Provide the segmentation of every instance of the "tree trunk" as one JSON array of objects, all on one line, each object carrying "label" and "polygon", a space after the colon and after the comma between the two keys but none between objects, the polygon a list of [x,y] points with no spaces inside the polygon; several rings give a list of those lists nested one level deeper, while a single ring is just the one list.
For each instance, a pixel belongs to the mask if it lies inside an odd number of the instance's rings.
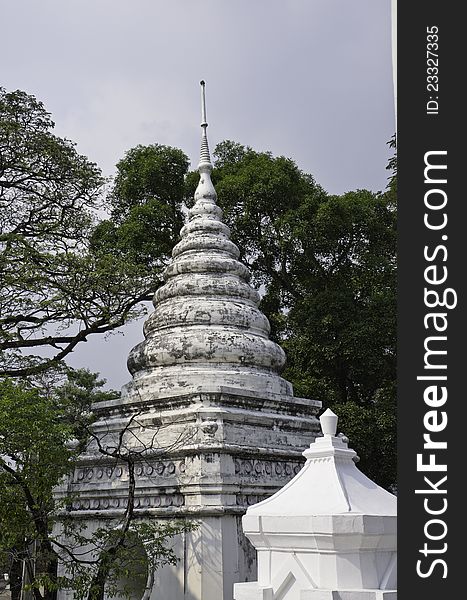
[{"label": "tree trunk", "polygon": [[97,573],[93,578],[88,593],[87,600],[104,600],[105,589],[105,585],[109,576],[118,547],[117,545],[103,551],[103,559],[100,561]]},{"label": "tree trunk", "polygon": [[[52,582],[56,582],[57,580],[58,560],[55,551],[52,556],[47,560],[46,572]],[[57,600],[57,590],[45,590],[43,597],[44,597],[44,600]]]},{"label": "tree trunk", "polygon": [[[46,539],[39,543],[35,553],[36,567],[36,575],[40,573],[45,574],[52,583],[55,584],[57,580],[58,562],[58,557],[49,539]],[[56,600],[58,591],[54,590],[45,589],[42,596],[44,600]]]},{"label": "tree trunk", "polygon": [[22,579],[23,562],[21,559],[13,558],[11,564],[9,571],[9,579],[11,596],[11,600],[20,600],[21,595]]},{"label": "tree trunk", "polygon": [[119,548],[125,544],[127,534],[133,519],[134,509],[135,489],[136,485],[134,459],[131,457],[126,457],[125,461],[128,467],[129,481],[128,498],[128,502],[126,510],[122,520],[121,527],[120,537],[116,544],[102,551],[98,564],[98,569],[96,574],[93,578],[88,593],[87,600],[104,600],[105,586],[114,563]]}]

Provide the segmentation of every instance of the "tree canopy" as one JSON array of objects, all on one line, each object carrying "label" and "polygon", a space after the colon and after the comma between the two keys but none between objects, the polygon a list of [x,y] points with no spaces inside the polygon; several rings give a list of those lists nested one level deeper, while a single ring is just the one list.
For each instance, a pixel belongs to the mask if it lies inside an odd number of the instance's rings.
[{"label": "tree canopy", "polygon": [[[70,494],[60,497],[53,490],[64,477],[71,473],[92,432],[92,402],[116,398],[116,393],[101,390],[105,382],[86,370],[69,370],[62,381],[36,387],[7,378],[0,381],[0,563],[11,565],[10,572],[15,572],[15,566],[24,562],[29,583],[35,600],[54,600],[57,589],[71,589],[79,599],[103,600],[105,593],[113,595],[125,574],[143,567],[154,570],[165,564],[176,564],[178,559],[168,541],[175,535],[192,529],[197,525],[192,521],[142,522],[134,512],[136,483],[135,466],[151,448],[133,450],[125,444],[125,435],[121,436],[119,445],[111,450],[98,445],[107,469],[126,464],[129,476],[125,511],[121,517],[103,524],[90,533],[82,531],[79,521],[69,515],[67,508],[76,498]],[[20,583],[12,586],[13,600],[19,598]],[[57,574],[58,561],[66,571]],[[121,596],[129,596],[128,590],[118,590]],[[136,418],[135,414],[127,423],[128,428]],[[144,544],[144,554],[136,552]],[[161,456],[167,450],[160,448]]]},{"label": "tree canopy", "polygon": [[[180,151],[167,150],[158,163],[168,164],[167,178],[155,178],[160,197],[128,209],[132,216],[115,237],[113,222],[104,222],[95,230],[104,212],[112,208],[103,191],[104,180],[98,167],[76,151],[74,143],[53,135],[54,124],[43,105],[32,96],[20,91],[10,92],[0,89],[0,375],[17,377],[37,374],[60,364],[80,342],[86,341],[90,335],[106,333],[143,314],[142,301],[150,299],[159,281],[159,271],[153,268],[168,255],[171,239],[162,223],[167,220],[172,236],[176,191],[180,186],[180,176],[173,178],[177,167],[182,174],[186,160]],[[122,202],[126,192],[116,179],[115,193]],[[135,231],[136,223],[147,226],[142,238]],[[149,232],[161,232],[155,243]],[[120,251],[119,238],[124,240],[125,252]],[[173,156],[172,163],[165,159],[171,151]],[[113,214],[118,223],[121,212]],[[165,180],[167,184],[165,190],[160,187]]]},{"label": "tree canopy", "polygon": [[117,163],[117,173],[108,196],[109,202],[111,208],[109,218],[99,223],[94,230],[91,237],[91,249],[97,254],[105,253],[125,262],[137,265],[143,269],[154,291],[161,282],[161,270],[167,264],[183,223],[183,205],[185,194],[185,176],[188,170],[189,162],[185,154],[176,148],[155,144],[148,146],[138,146],[128,151],[123,159]]},{"label": "tree canopy", "polygon": [[[12,574],[24,560],[35,600],[52,599],[58,587],[72,588],[80,598],[102,599],[105,590],[131,567],[131,536],[136,533],[145,543],[148,562],[154,568],[177,559],[166,539],[193,526],[190,522],[171,522],[163,525],[134,523],[134,489],[129,489],[127,508],[118,529],[113,522],[98,529],[91,537],[82,536],[72,521],[68,530],[71,540],[97,550],[92,560],[81,560],[70,545],[61,546],[53,530],[58,511],[66,508],[53,492],[60,479],[73,471],[76,459],[92,434],[91,402],[114,397],[114,393],[101,391],[102,383],[95,374],[67,369],[64,361],[77,345],[92,335],[106,333],[143,314],[142,301],[151,300],[183,220],[181,209],[188,160],[182,151],[159,145],[131,150],[117,166],[119,172],[109,194],[105,195],[105,181],[98,167],[77,152],[73,142],[53,135],[54,124],[41,102],[21,91],[8,92],[0,88],[0,562],[7,555]],[[105,458],[127,463],[130,472],[137,458],[123,448],[121,455]],[[74,577],[57,578],[57,562],[59,557]],[[11,586],[15,599],[21,584],[20,568]]]},{"label": "tree canopy", "polygon": [[[50,395],[37,387],[33,387],[25,382],[15,382],[10,379],[2,379],[0,383],[0,554],[7,555],[15,573],[15,565],[24,561],[28,572],[28,578],[33,582],[35,578],[33,566],[34,557],[31,549],[35,548],[35,555],[40,557],[41,566],[37,570],[37,576],[46,575],[51,584],[55,583],[58,557],[51,541],[52,524],[60,507],[54,498],[53,489],[72,469],[77,453],[66,444],[79,433],[80,416],[87,413],[83,405],[79,411],[71,394]],[[53,584],[49,590],[47,586],[43,597],[37,588],[34,593],[36,600],[53,597]],[[93,390],[89,386],[89,381],[83,381],[87,396],[86,402],[88,409],[93,398]],[[74,390],[80,387],[78,372],[72,385]],[[94,382],[100,385],[94,377]]]}]

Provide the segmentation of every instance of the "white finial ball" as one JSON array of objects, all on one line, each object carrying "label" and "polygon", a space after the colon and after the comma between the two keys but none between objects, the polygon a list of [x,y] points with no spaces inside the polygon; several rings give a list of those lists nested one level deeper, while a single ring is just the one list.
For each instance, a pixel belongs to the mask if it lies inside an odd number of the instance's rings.
[{"label": "white finial ball", "polygon": [[328,408],[320,417],[321,428],[324,435],[336,436],[338,418],[336,414]]}]

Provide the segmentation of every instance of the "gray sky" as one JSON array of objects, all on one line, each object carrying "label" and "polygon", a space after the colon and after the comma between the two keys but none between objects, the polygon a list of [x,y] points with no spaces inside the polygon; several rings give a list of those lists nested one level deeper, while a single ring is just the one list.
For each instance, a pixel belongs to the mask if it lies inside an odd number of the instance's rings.
[{"label": "gray sky", "polygon": [[[23,89],[41,99],[54,118],[57,134],[75,141],[79,151],[100,165],[106,175],[112,175],[115,164],[128,149],[138,144],[162,143],[182,148],[196,167],[200,136],[199,79],[206,79],[210,147],[226,138],[293,159],[331,194],[361,188],[380,190],[386,187],[388,151],[386,143],[395,131],[392,88],[390,0],[65,0],[0,0],[1,37],[0,42],[0,84],[8,90]],[[89,342],[76,350],[70,364],[100,372],[117,389],[130,378],[125,366],[128,350],[142,338],[141,323],[126,327],[123,334]]]}]

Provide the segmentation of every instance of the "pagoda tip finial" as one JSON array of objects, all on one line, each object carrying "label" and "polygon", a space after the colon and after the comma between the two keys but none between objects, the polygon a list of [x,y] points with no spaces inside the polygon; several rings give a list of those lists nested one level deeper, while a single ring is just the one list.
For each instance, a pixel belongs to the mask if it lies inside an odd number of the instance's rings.
[{"label": "pagoda tip finial", "polygon": [[205,92],[205,88],[206,84],[204,80],[200,80],[201,90],[201,104],[202,120],[201,127],[206,128],[208,125],[206,117],[206,107]]},{"label": "pagoda tip finial", "polygon": [[201,92],[201,107],[202,119],[201,126],[203,131],[201,140],[200,165],[205,165],[212,167],[209,150],[206,130],[208,125],[206,117],[206,109],[205,88],[206,84],[204,80],[200,80]]}]

